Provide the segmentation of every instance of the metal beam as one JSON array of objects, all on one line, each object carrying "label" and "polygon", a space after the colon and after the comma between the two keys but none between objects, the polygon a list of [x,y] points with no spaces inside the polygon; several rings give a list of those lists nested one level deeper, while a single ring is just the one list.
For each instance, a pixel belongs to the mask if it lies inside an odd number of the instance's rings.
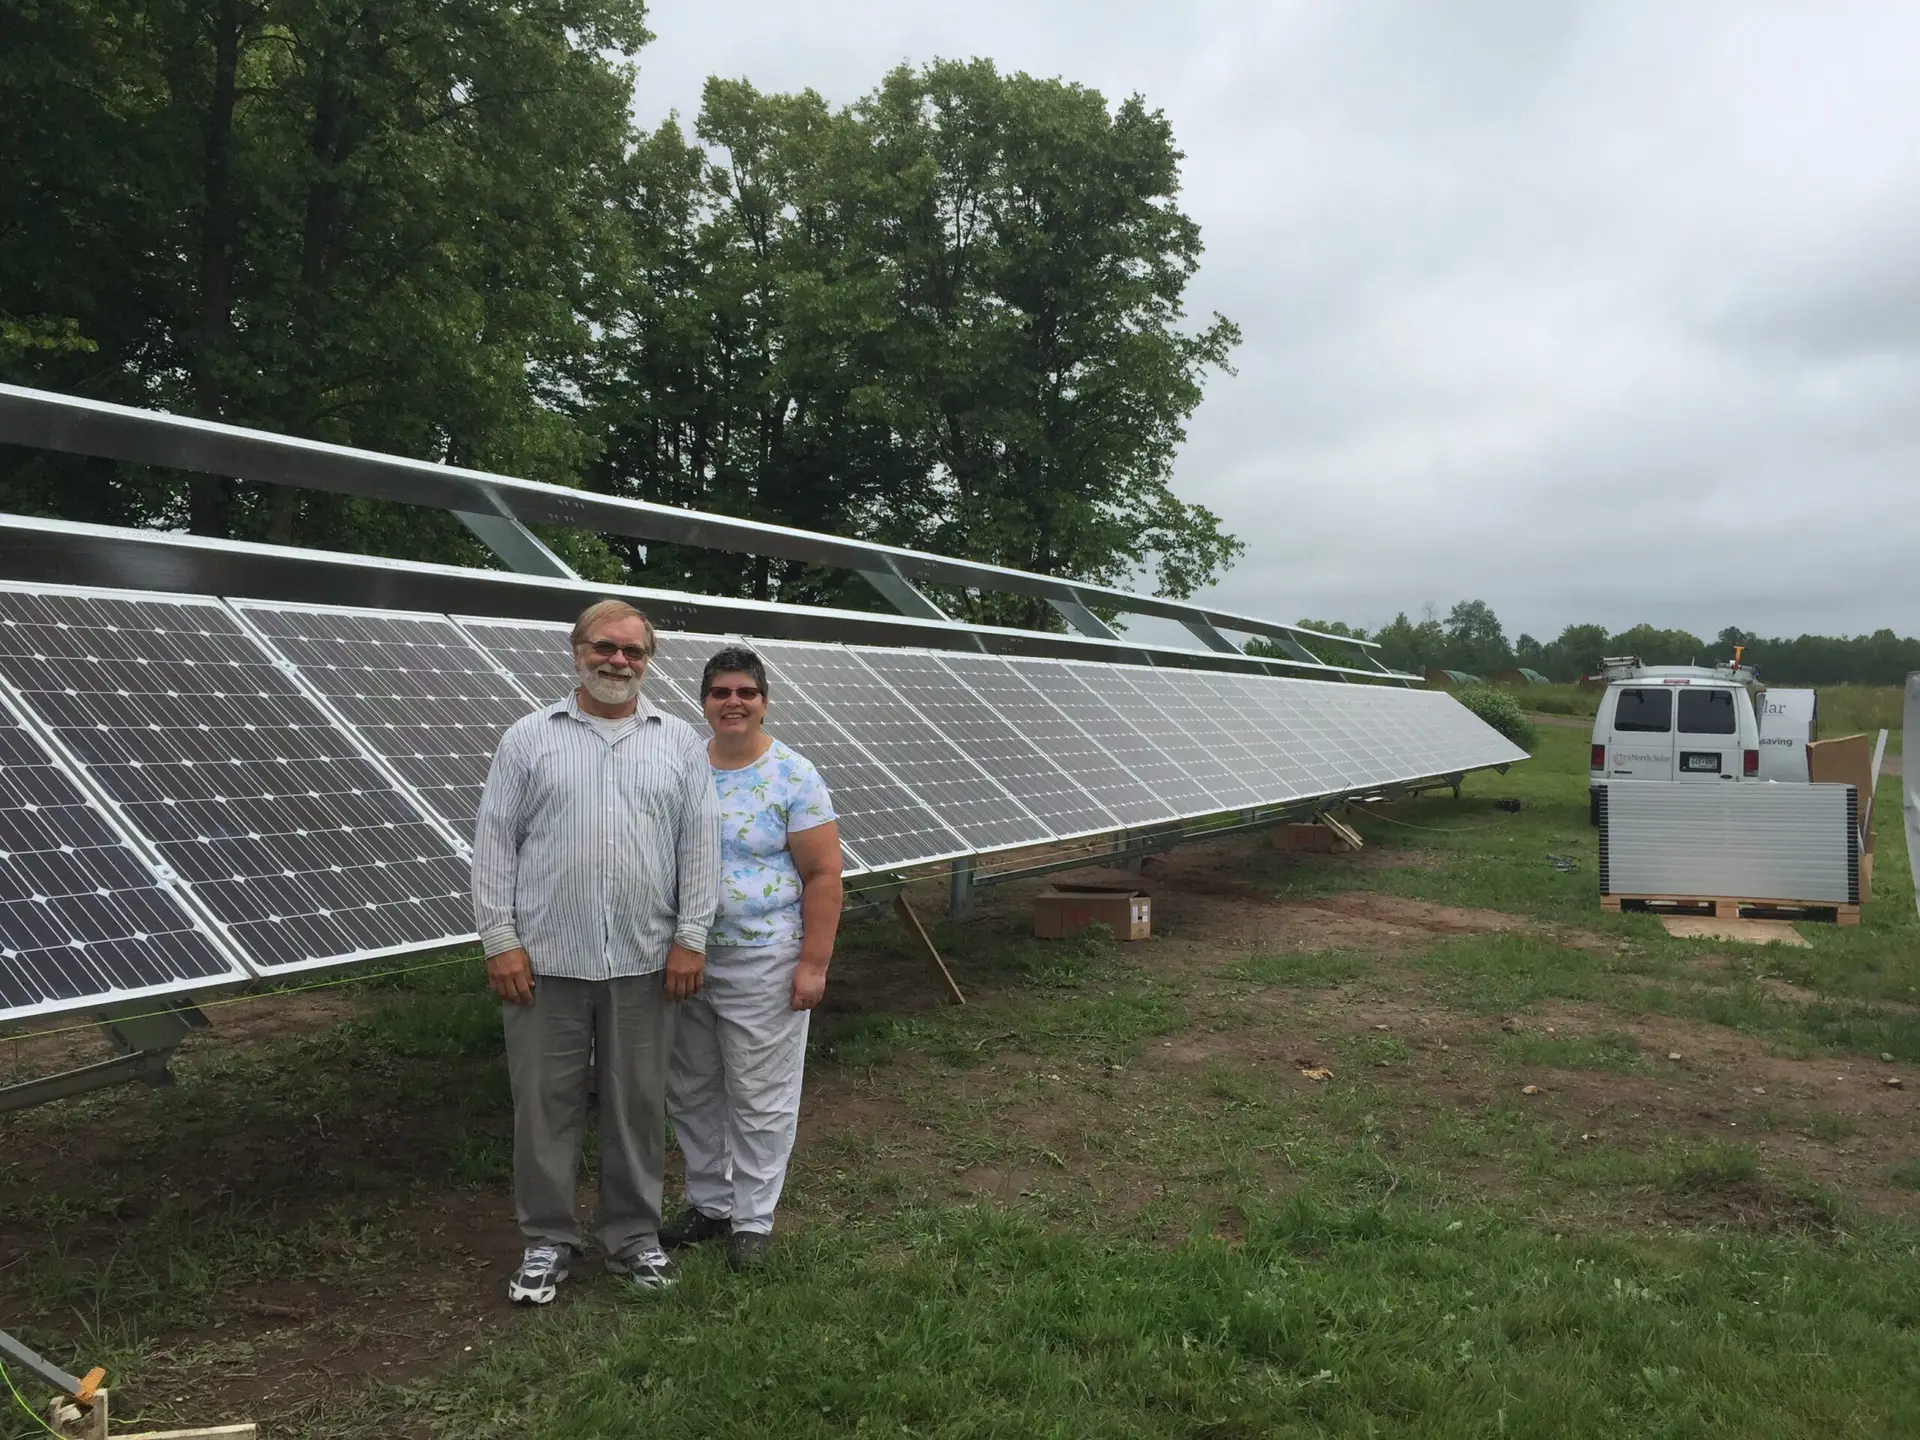
[{"label": "metal beam", "polygon": [[455,516],[498,557],[517,573],[577,581],[581,577],[519,520],[506,516],[456,509]]},{"label": "metal beam", "polygon": [[[482,617],[571,621],[585,605],[610,595],[631,600],[665,629],[751,634],[757,637],[932,648],[1257,672],[1274,663],[1170,646],[829,608],[778,604],[313,550],[204,538],[177,533],[0,514],[0,578],[21,582],[444,613]],[[1330,676],[1342,672],[1316,662],[1290,668]]]},{"label": "metal beam", "polygon": [[1077,599],[1048,596],[1048,602],[1078,633],[1106,640],[1118,640],[1120,635]]},{"label": "metal beam", "polygon": [[1205,618],[1196,616],[1183,619],[1182,624],[1209,648],[1217,652],[1244,654],[1243,650]]},{"label": "metal beam", "polygon": [[950,618],[928,597],[890,565],[881,568],[863,569],[858,572],[901,614],[917,618],[946,622]]},{"label": "metal beam", "polygon": [[144,1081],[161,1087],[174,1083],[168,1068],[174,1049],[191,1031],[208,1027],[204,1014],[191,1004],[178,1002],[164,1008],[131,1003],[101,1012],[99,1027],[118,1052],[116,1056],[50,1075],[0,1087],[0,1113],[6,1113],[132,1081]]},{"label": "metal beam", "polygon": [[1296,635],[1333,640],[1362,653],[1376,643],[1332,636],[1214,607],[890,546],[576,489],[20,387],[0,385],[0,442],[240,479],[271,477],[274,483],[481,515],[508,516],[526,525],[547,524],[855,570],[896,574],[910,581],[981,589],[1179,620],[1194,616],[1228,629],[1279,637]]},{"label": "metal beam", "polygon": [[4,1330],[0,1330],[0,1356],[27,1369],[42,1381],[53,1386],[64,1395],[78,1395],[84,1386],[82,1380],[58,1368]]}]

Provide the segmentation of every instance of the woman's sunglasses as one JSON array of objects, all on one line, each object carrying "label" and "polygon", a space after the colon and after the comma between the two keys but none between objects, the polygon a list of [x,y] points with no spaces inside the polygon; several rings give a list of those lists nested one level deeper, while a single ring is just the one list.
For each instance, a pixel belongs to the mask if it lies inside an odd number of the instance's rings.
[{"label": "woman's sunglasses", "polygon": [[762,697],[763,691],[755,686],[709,686],[705,693],[708,700],[723,701],[736,696],[744,702],[751,702]]}]

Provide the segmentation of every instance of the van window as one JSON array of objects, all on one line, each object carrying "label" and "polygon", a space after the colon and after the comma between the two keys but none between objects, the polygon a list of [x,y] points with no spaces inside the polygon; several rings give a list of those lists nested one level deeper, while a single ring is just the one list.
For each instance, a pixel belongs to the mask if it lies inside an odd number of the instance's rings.
[{"label": "van window", "polygon": [[1731,735],[1736,733],[1736,716],[1733,691],[1721,689],[1691,689],[1680,692],[1679,700],[1679,730],[1686,733],[1701,734]]},{"label": "van window", "polygon": [[1655,689],[1624,689],[1619,692],[1616,704],[1614,729],[1624,732],[1669,733],[1672,728],[1672,691],[1664,687]]}]

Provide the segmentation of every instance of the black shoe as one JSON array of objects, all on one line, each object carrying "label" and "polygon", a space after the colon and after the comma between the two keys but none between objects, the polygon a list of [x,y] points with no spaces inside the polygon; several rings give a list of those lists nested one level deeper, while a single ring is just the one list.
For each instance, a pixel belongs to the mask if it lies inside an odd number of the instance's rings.
[{"label": "black shoe", "polygon": [[623,1256],[609,1256],[604,1264],[609,1272],[624,1277],[637,1287],[652,1290],[664,1289],[673,1285],[677,1277],[677,1265],[659,1246],[638,1249]]},{"label": "black shoe", "polygon": [[662,1228],[659,1237],[661,1245],[668,1249],[686,1248],[728,1236],[732,1229],[730,1219],[710,1216],[690,1206],[671,1224]]},{"label": "black shoe", "polygon": [[759,1232],[734,1232],[729,1236],[727,1248],[727,1261],[729,1268],[735,1271],[746,1271],[760,1268],[766,1263],[769,1235]]},{"label": "black shoe", "polygon": [[509,1282],[508,1295],[511,1303],[542,1305],[551,1303],[555,1298],[559,1284],[567,1278],[573,1254],[572,1247],[567,1245],[536,1244],[526,1247],[520,1268]]}]

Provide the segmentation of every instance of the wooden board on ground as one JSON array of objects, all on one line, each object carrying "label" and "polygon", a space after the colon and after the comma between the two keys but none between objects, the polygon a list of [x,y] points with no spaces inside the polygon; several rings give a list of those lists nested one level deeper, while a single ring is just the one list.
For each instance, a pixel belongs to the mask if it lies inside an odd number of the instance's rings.
[{"label": "wooden board on ground", "polygon": [[1789,921],[1732,917],[1722,918],[1688,915],[1668,915],[1662,917],[1662,924],[1669,934],[1681,938],[1721,939],[1753,944],[1778,944],[1810,948],[1811,942],[1797,931]]},{"label": "wooden board on ground", "polygon": [[1858,905],[1753,897],[1702,897],[1698,896],[1613,894],[1601,896],[1601,909],[1614,912],[1629,910],[1658,914],[1691,912],[1702,917],[1740,919],[1743,911],[1764,911],[1774,915],[1790,913],[1797,919],[1826,920],[1841,926],[1858,925],[1860,917]]}]

